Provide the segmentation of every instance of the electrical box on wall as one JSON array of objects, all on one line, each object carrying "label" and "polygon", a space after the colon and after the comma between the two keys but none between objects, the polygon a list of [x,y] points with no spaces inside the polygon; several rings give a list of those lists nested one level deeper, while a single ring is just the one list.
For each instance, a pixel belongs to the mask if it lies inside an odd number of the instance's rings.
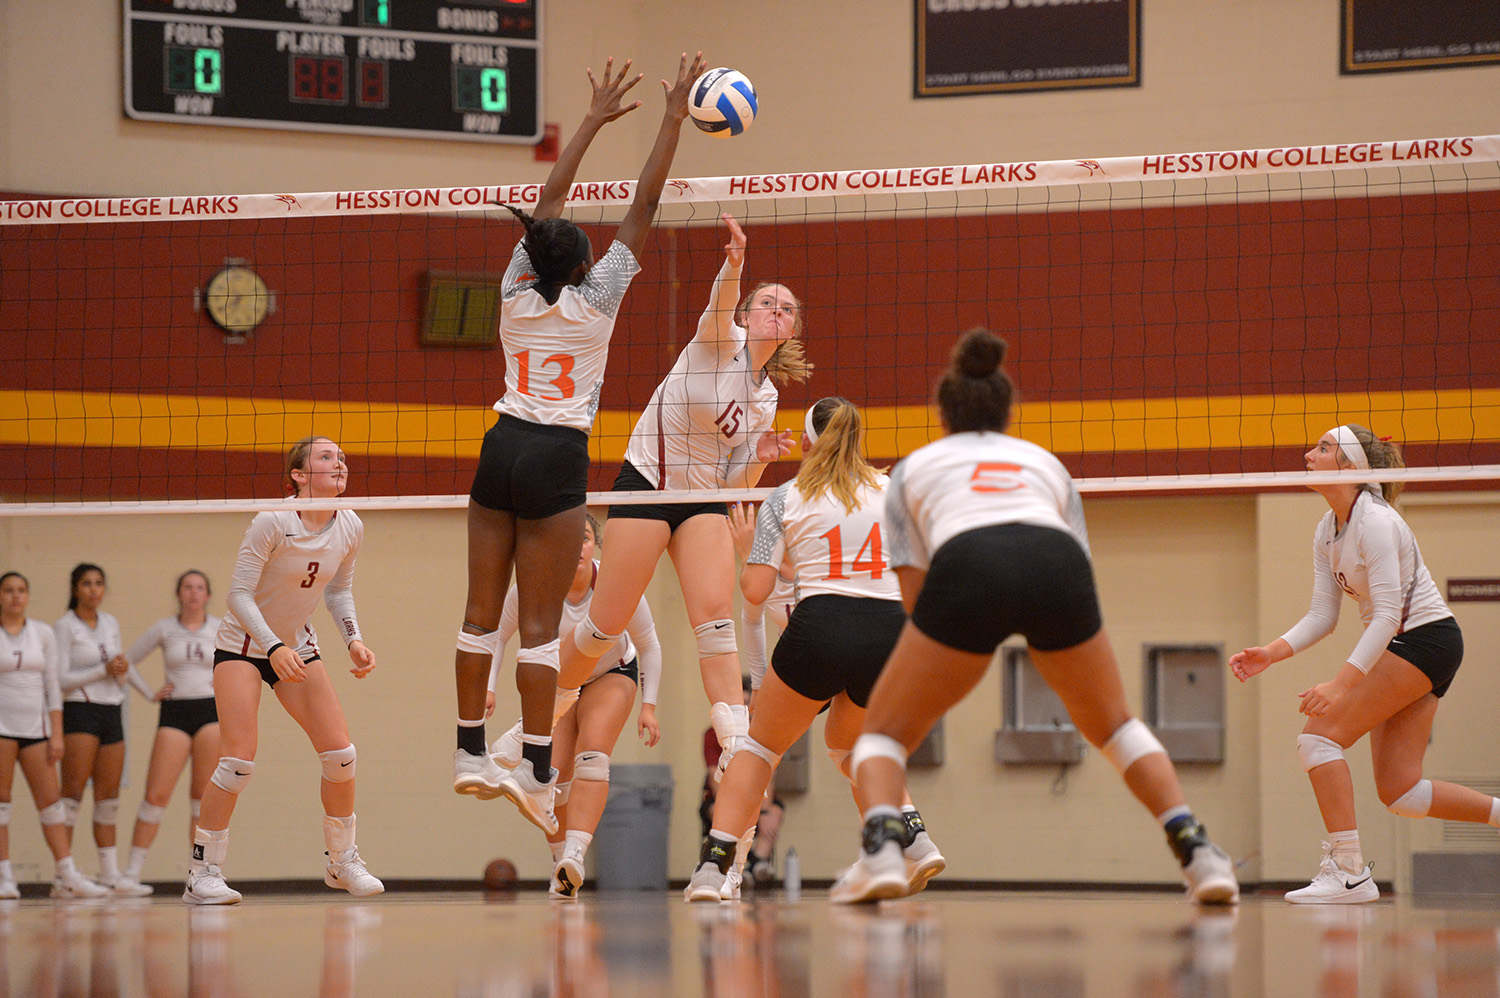
[{"label": "electrical box on wall", "polygon": [[939,718],[924,739],[908,758],[907,763],[908,768],[937,768],[944,764],[944,718]]},{"label": "electrical box on wall", "polygon": [[1002,692],[1003,726],[995,735],[995,758],[997,762],[1009,764],[1067,764],[1079,762],[1083,758],[1084,744],[1060,699],[1047,684],[1033,664],[1025,647],[1002,647]]},{"label": "electrical box on wall", "polygon": [[1202,645],[1148,644],[1144,647],[1146,721],[1153,729],[1174,762],[1222,763],[1224,759],[1225,711],[1224,676],[1226,670],[1222,645]]}]

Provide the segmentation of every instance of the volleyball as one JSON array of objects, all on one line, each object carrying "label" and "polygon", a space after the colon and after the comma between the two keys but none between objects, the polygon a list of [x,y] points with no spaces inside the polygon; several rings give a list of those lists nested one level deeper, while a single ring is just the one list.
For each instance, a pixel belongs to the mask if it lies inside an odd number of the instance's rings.
[{"label": "volleyball", "polygon": [[689,113],[698,128],[716,137],[738,136],[751,126],[757,113],[757,97],[753,86],[745,75],[730,68],[720,67],[704,73],[692,91],[689,103]]}]

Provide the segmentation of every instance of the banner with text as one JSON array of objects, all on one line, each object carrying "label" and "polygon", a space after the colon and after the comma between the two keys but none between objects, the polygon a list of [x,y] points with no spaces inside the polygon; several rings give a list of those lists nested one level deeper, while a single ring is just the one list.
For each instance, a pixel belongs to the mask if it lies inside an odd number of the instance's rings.
[{"label": "banner with text", "polygon": [[1420,4],[1405,0],[1344,0],[1341,9],[1341,73],[1346,75],[1393,71],[1459,67],[1500,63],[1500,2],[1471,0],[1426,0]]}]

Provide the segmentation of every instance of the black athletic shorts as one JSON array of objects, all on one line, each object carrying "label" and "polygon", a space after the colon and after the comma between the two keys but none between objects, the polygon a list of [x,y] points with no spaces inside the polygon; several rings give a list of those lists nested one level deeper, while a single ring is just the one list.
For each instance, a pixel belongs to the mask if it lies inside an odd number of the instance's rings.
[{"label": "black athletic shorts", "polygon": [[63,727],[65,735],[78,734],[89,734],[98,737],[101,746],[117,744],[124,740],[121,704],[105,704],[71,701],[65,701],[63,705]]},{"label": "black athletic shorts", "polygon": [[[225,651],[216,648],[214,655],[214,666],[229,661],[242,661],[247,662],[255,666],[266,683],[273,688],[282,679],[276,673],[268,658],[261,658],[253,657],[243,654]],[[320,661],[320,655],[315,655],[311,658],[303,660],[305,665],[315,661]]]},{"label": "black athletic shorts", "polygon": [[218,723],[215,698],[211,697],[175,700],[170,699],[162,702],[159,720],[159,728],[175,728],[193,737],[204,726]]},{"label": "black athletic shorts", "polygon": [[640,682],[639,673],[638,658],[633,658],[627,662],[623,662],[583,684],[584,686],[610,675],[622,675],[631,680],[634,685],[639,686]]},{"label": "black athletic shorts", "polygon": [[907,619],[899,601],[825,594],[818,594],[802,599],[793,610],[787,628],[775,646],[770,664],[778,678],[797,694],[816,701],[827,701],[844,691],[857,707],[866,707],[873,687]]},{"label": "black athletic shorts", "polygon": [[589,462],[587,434],[577,428],[534,423],[501,413],[495,425],[485,434],[470,496],[474,502],[491,510],[509,512],[522,519],[540,519],[585,505]]},{"label": "black athletic shorts", "polygon": [[[705,502],[701,503],[683,503],[611,505],[608,514],[610,518],[628,518],[658,520],[667,523],[672,533],[688,519],[700,514],[714,514],[727,517],[728,511],[727,502]],[[656,491],[655,487],[628,461],[623,463],[612,489],[617,492]]]},{"label": "black athletic shorts", "polygon": [[974,529],[955,535],[935,552],[912,616],[912,623],[926,636],[952,648],[977,654],[989,654],[1011,634],[1021,633],[1031,647],[1042,652],[1069,649],[1093,637],[1103,626],[1091,564],[1081,545],[1070,533],[1055,528],[1024,524],[999,524]]},{"label": "black athletic shorts", "polygon": [[8,735],[0,734],[0,739],[10,740],[17,744],[17,753],[32,746],[47,741],[47,739],[43,738],[17,737]]},{"label": "black athletic shorts", "polygon": [[1454,618],[1450,617],[1422,625],[1394,637],[1388,645],[1387,650],[1413,665],[1431,680],[1433,694],[1440,698],[1447,692],[1463,658],[1463,641],[1461,629]]}]

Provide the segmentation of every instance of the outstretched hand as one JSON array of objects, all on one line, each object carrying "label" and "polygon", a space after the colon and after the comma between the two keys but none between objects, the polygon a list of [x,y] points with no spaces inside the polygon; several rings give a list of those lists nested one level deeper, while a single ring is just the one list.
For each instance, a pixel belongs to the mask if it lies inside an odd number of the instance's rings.
[{"label": "outstretched hand", "polygon": [[606,64],[601,83],[588,68],[587,73],[593,92],[588,114],[602,124],[612,121],[641,106],[639,99],[627,105],[622,105],[623,96],[642,79],[644,74],[638,73],[627,82],[626,78],[633,62],[627,58],[617,77],[612,75],[613,58],[609,57]]},{"label": "outstretched hand", "polygon": [[777,431],[773,430],[768,430],[759,437],[756,446],[756,454],[759,462],[765,464],[791,454],[794,445],[793,436],[790,430]]},{"label": "outstretched hand", "polygon": [[747,560],[753,546],[757,517],[756,504],[734,502],[729,505],[728,517],[731,536],[739,561]]},{"label": "outstretched hand", "polygon": [[684,53],[681,57],[678,76],[675,85],[665,80],[661,81],[666,96],[667,112],[680,121],[688,115],[688,99],[694,85],[708,66],[700,50],[689,63],[689,57]]},{"label": "outstretched hand", "polygon": [[729,263],[735,267],[740,267],[744,264],[746,241],[746,237],[744,232],[733,216],[726,212],[721,215],[729,230],[730,238],[725,247],[726,256]]}]

